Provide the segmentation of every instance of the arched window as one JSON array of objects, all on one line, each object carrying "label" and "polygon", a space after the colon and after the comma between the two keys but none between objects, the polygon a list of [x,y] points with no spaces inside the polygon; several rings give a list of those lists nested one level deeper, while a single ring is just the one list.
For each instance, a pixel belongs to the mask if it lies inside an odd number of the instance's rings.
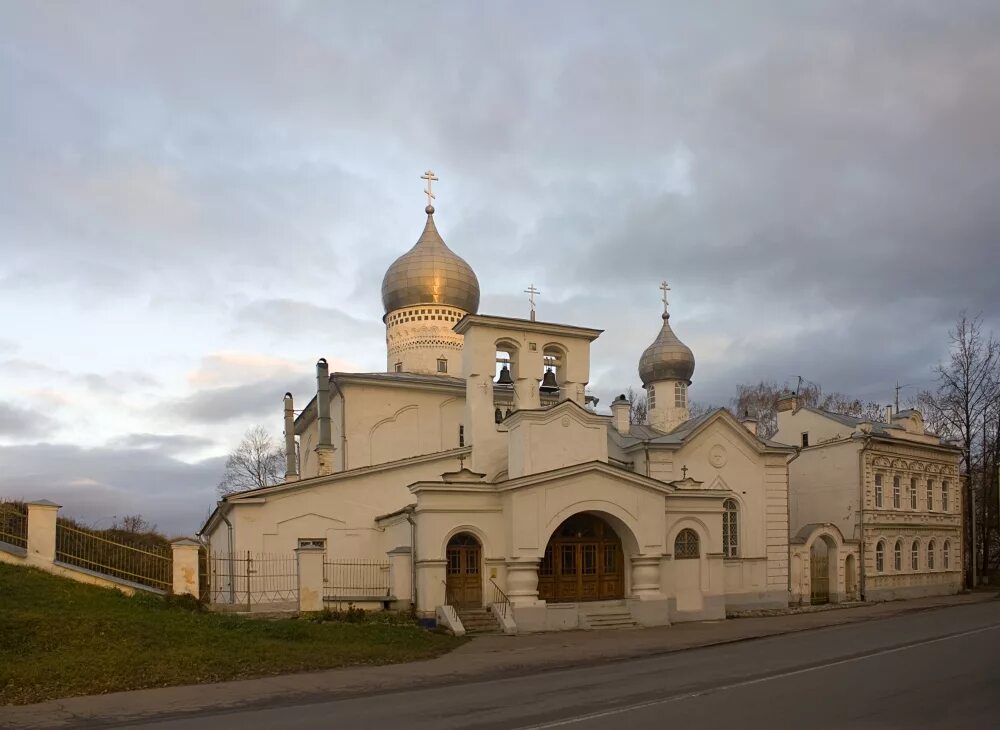
[{"label": "arched window", "polygon": [[946,571],[950,568],[950,541],[946,540],[943,546],[943,567]]},{"label": "arched window", "polygon": [[899,509],[901,505],[901,480],[898,475],[893,477],[893,506],[895,509]]},{"label": "arched window", "polygon": [[894,547],[894,572],[901,572],[902,568],[902,558],[901,541],[897,540]]},{"label": "arched window", "polygon": [[927,553],[927,570],[934,570],[934,562],[935,544],[933,540],[928,542]]},{"label": "arched window", "polygon": [[652,384],[647,387],[647,407],[650,409],[655,409],[656,405],[655,388]]},{"label": "arched window", "polygon": [[911,545],[911,570],[915,572],[919,570],[919,540],[914,539]]},{"label": "arched window", "polygon": [[880,509],[883,505],[883,478],[881,474],[875,474],[875,506]]},{"label": "arched window", "polygon": [[910,491],[909,495],[910,503],[910,510],[917,510],[917,494],[918,490],[916,478],[911,478],[910,483]]},{"label": "arched window", "polygon": [[734,558],[738,556],[739,543],[738,520],[738,513],[739,509],[738,504],[735,499],[726,499],[723,504],[724,509],[723,522],[723,549],[725,557]]},{"label": "arched window", "polygon": [[881,541],[877,544],[875,552],[876,572],[880,573],[884,572],[885,548],[885,543]]},{"label": "arched window", "polygon": [[947,481],[942,481],[941,492],[941,510],[944,512],[948,512],[949,508],[948,497],[949,485]]},{"label": "arched window", "polygon": [[676,382],[674,390],[675,392],[675,407],[679,408],[683,408],[687,407],[687,384],[683,382]]},{"label": "arched window", "polygon": [[700,558],[699,538],[697,534],[694,530],[686,528],[680,531],[675,539],[674,548],[674,559],[685,559]]}]

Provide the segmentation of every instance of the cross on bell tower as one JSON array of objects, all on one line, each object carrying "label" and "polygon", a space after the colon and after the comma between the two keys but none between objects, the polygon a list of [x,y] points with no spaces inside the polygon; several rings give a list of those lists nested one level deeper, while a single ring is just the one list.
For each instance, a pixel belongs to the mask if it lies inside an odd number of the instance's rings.
[{"label": "cross on bell tower", "polygon": [[535,300],[535,296],[541,293],[540,291],[536,289],[533,283],[523,292],[529,294],[530,312],[530,320],[535,322],[536,316],[536,312],[535,308],[536,304]]}]

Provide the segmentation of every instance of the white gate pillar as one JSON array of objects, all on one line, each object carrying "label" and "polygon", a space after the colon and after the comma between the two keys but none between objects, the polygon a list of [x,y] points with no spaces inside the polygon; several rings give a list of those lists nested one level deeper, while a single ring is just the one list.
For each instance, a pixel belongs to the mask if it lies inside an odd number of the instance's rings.
[{"label": "white gate pillar", "polygon": [[199,560],[200,544],[195,540],[188,538],[182,538],[171,542],[172,556],[172,592],[176,595],[190,595],[197,598],[199,594]]},{"label": "white gate pillar", "polygon": [[26,550],[28,562],[45,563],[52,564],[56,557],[56,536],[57,514],[61,506],[48,500],[42,500],[27,503],[27,531]]},{"label": "white gate pillar", "polygon": [[314,612],[323,610],[324,585],[323,578],[325,552],[325,548],[320,546],[297,547],[296,552],[298,568],[298,599],[300,612]]}]

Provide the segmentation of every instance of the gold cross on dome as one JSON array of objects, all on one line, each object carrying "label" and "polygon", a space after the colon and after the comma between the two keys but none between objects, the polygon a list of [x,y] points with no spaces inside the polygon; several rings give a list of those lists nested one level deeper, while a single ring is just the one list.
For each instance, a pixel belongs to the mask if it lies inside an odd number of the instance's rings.
[{"label": "gold cross on dome", "polygon": [[432,191],[432,185],[433,181],[438,181],[439,179],[431,170],[427,170],[420,178],[427,181],[427,186],[424,192],[427,196],[428,200],[427,201],[428,206],[431,206],[435,196]]},{"label": "gold cross on dome", "polygon": [[667,294],[670,289],[668,283],[664,280],[659,287],[662,292],[661,301],[663,302],[664,312],[666,315],[668,307],[668,296]]}]

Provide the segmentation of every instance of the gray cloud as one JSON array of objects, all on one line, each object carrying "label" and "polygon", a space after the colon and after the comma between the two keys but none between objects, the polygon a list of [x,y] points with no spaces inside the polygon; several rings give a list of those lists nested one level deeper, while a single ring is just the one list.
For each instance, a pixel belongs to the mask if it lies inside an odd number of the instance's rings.
[{"label": "gray cloud", "polygon": [[147,449],[161,452],[173,456],[181,453],[202,450],[215,444],[211,439],[192,435],[178,434],[133,433],[120,436],[113,439],[109,445],[114,448],[125,449]]},{"label": "gray cloud", "polygon": [[262,419],[276,422],[281,415],[283,394],[290,390],[294,392],[308,392],[312,383],[307,374],[291,378],[274,378],[236,385],[202,389],[169,405],[169,409],[179,416],[197,423],[221,423],[237,419],[245,420]]},{"label": "gray cloud", "polygon": [[0,447],[0,460],[5,464],[0,480],[0,496],[30,500],[47,498],[64,506],[63,514],[100,526],[108,526],[113,516],[140,513],[170,534],[192,534],[215,502],[214,490],[223,470],[225,457],[216,457],[190,465],[155,450],[116,448],[85,449],[65,444],[34,444],[36,445]]},{"label": "gray cloud", "polygon": [[55,425],[55,421],[43,413],[35,410],[0,401],[0,437],[5,437],[17,440],[29,440],[46,436]]}]

